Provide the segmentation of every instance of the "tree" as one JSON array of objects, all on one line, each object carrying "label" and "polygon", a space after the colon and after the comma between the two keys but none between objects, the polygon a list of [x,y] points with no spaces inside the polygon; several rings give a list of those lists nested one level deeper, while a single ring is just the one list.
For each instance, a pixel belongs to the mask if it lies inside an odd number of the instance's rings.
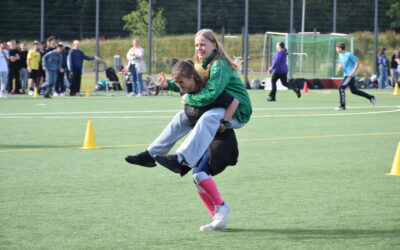
[{"label": "tree", "polygon": [[[122,20],[126,22],[123,28],[125,30],[130,31],[132,35],[137,36],[146,36],[148,29],[148,2],[145,0],[138,0],[138,9],[133,11],[130,13],[122,17]],[[151,14],[152,14],[152,31],[154,36],[160,36],[165,35],[166,29],[166,25],[167,21],[163,16],[163,9],[159,9],[157,10],[153,10]]]},{"label": "tree", "polygon": [[400,2],[398,1],[392,1],[390,5],[390,9],[385,13],[392,19],[390,25],[393,28],[400,28]]}]

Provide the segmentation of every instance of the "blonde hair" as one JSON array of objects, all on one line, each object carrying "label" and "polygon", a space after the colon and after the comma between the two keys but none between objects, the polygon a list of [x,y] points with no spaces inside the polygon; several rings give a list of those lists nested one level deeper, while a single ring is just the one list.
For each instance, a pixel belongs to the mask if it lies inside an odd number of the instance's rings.
[{"label": "blonde hair", "polygon": [[[230,56],[226,53],[222,45],[217,39],[215,33],[210,29],[202,29],[196,33],[195,37],[197,37],[201,36],[205,38],[216,45],[216,56],[213,60],[213,61],[208,64],[206,71],[207,75],[207,79],[209,77],[210,69],[212,65],[218,58],[222,58],[231,66],[233,70],[237,71],[237,66],[233,61]],[[201,61],[195,52],[194,58],[195,62],[195,63],[201,65]],[[205,72],[197,72],[202,76],[203,76]],[[196,69],[199,70],[199,66],[196,66]]]},{"label": "blonde hair", "polygon": [[179,77],[189,78],[194,77],[195,85],[193,93],[197,93],[198,92],[203,88],[204,88],[206,84],[203,79],[198,73],[195,68],[193,63],[190,59],[185,61],[179,61],[173,66],[172,70],[172,74],[174,78],[181,78]]}]

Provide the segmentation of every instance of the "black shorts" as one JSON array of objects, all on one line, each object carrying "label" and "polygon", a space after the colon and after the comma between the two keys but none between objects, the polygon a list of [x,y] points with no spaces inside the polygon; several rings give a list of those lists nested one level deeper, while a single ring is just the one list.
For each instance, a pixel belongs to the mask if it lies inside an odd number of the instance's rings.
[{"label": "black shorts", "polygon": [[45,78],[45,70],[43,70],[40,66],[38,76],[41,77]]},{"label": "black shorts", "polygon": [[39,70],[31,70],[31,72],[29,72],[29,77],[27,78],[34,80],[36,82],[38,80],[39,76]]}]

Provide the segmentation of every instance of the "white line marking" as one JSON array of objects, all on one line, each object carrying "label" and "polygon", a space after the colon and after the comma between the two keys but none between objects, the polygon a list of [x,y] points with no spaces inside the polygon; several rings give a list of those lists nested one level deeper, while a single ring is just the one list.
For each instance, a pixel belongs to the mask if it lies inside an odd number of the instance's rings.
[{"label": "white line marking", "polygon": [[274,115],[253,115],[252,118],[261,118],[280,117],[309,117],[328,116],[340,116],[355,115],[359,115],[378,114],[387,113],[400,112],[400,109],[395,109],[397,110],[379,111],[363,112],[349,113],[341,111],[339,112],[341,113],[336,113],[316,114],[297,114],[279,115],[280,114]]},{"label": "white line marking", "polygon": [[[334,110],[334,107],[289,107],[287,108],[254,108],[253,111],[270,110],[316,110],[314,109],[321,110],[326,109],[330,110]],[[353,107],[347,107],[347,109],[357,109],[372,108],[371,106],[357,106]],[[375,106],[374,108],[400,108],[400,106]]]},{"label": "white line marking", "polygon": [[[118,114],[141,113],[176,113],[182,110],[131,110],[133,111],[94,111],[72,112],[52,112],[30,113],[0,113],[0,116],[12,116],[33,115],[65,115],[88,114]],[[275,111],[284,110],[325,110],[323,109],[332,110],[335,108],[333,107],[289,107],[287,108],[254,108],[253,111],[270,111],[277,110]],[[400,106],[375,106],[374,109],[381,108],[396,108],[400,109]],[[371,108],[371,106],[358,106],[354,107],[348,107],[348,109],[358,109]]]},{"label": "white line marking", "polygon": [[[0,116],[0,119],[58,119],[171,119],[173,116]],[[263,118],[286,117],[310,117],[333,116],[338,116],[359,115],[378,114],[389,113],[400,112],[400,109],[394,109],[396,110],[378,111],[364,112],[360,112],[350,113],[343,111],[337,113],[313,114],[287,114],[265,115],[253,115],[252,118]]]},{"label": "white line marking", "polygon": [[92,111],[84,112],[53,112],[33,113],[0,113],[0,116],[21,115],[60,115],[79,114],[115,114],[134,113],[175,113],[180,111],[182,110],[145,110],[143,111],[98,111],[90,112]]}]

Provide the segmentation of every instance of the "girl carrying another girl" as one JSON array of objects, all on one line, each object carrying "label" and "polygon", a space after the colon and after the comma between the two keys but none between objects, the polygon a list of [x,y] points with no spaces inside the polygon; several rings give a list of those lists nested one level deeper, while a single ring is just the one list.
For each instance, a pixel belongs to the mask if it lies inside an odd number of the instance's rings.
[{"label": "girl carrying another girl", "polygon": [[[199,196],[208,210],[212,218],[212,222],[200,227],[200,231],[208,231],[223,230],[228,228],[228,217],[230,210],[230,206],[223,200],[215,183],[212,177],[222,172],[227,166],[236,164],[238,156],[238,149],[236,137],[233,129],[226,129],[225,125],[221,124],[215,137],[195,168],[193,168],[193,177]],[[195,70],[192,62],[188,61],[179,61],[173,68],[174,85],[169,85],[164,82],[166,88],[177,92],[193,94],[198,92],[206,85]],[[226,92],[223,92],[216,100],[213,104],[200,108],[194,108],[186,104],[184,110],[185,114],[188,118],[191,126],[194,127],[202,115],[208,110],[215,107],[221,107],[226,109],[224,120],[231,120],[239,104],[238,100],[234,98]],[[185,166],[177,171],[171,170],[179,173],[183,176],[192,169],[189,167]]]},{"label": "girl carrying another girl", "polygon": [[[230,128],[241,128],[249,121],[252,111],[249,95],[242,82],[235,70],[236,66],[224,50],[221,44],[217,41],[214,33],[208,29],[203,29],[196,34],[195,41],[195,61],[201,64],[201,69],[205,72],[207,85],[198,92],[182,96],[182,103],[196,108],[205,107],[215,102],[215,101],[222,92],[226,92],[238,100],[239,105],[234,114],[232,119],[228,121],[223,119],[225,112],[224,108],[216,107],[209,110],[204,113],[194,127],[192,127],[188,118],[184,111],[178,113],[161,133],[144,152],[131,156],[127,156],[126,159],[129,163],[145,166],[155,166],[155,160],[165,167],[175,172],[179,172],[184,166],[188,166],[192,168],[196,167],[201,158],[213,139],[221,123]],[[176,154],[166,155],[179,139],[191,132],[188,136],[176,151]],[[176,83],[172,80],[168,81],[161,75],[158,81],[173,87]]]}]

